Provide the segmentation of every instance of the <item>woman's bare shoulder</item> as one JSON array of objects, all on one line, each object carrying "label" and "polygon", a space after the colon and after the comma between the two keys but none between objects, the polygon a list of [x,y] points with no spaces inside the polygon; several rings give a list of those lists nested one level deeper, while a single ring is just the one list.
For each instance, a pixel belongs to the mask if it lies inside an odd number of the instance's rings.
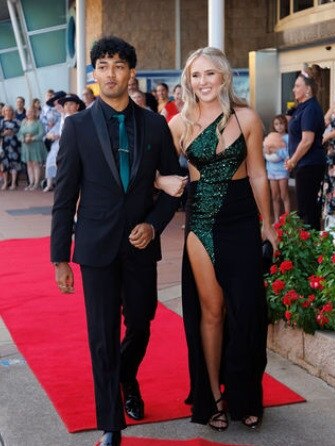
[{"label": "woman's bare shoulder", "polygon": [[174,142],[176,148],[178,153],[180,153],[181,149],[181,138],[183,133],[184,127],[184,123],[180,113],[178,113],[178,114],[172,117],[168,124],[171,131]]},{"label": "woman's bare shoulder", "polygon": [[169,122],[169,126],[174,138],[180,138],[183,133],[185,126],[184,122],[180,113],[176,114],[178,115],[173,116],[171,120]]},{"label": "woman's bare shoulder", "polygon": [[255,110],[248,106],[242,107],[239,106],[234,108],[235,113],[243,129],[249,130],[253,128],[255,126],[263,128],[263,124],[261,119],[257,112]]},{"label": "woman's bare shoulder", "polygon": [[178,129],[182,130],[183,128],[183,121],[180,113],[174,115],[169,122],[169,126],[171,129],[172,130],[178,130]]}]

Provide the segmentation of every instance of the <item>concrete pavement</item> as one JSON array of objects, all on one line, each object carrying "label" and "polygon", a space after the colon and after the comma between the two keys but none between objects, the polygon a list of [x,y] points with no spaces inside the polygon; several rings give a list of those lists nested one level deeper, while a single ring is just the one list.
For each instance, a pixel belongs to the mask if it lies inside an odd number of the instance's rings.
[{"label": "concrete pavement", "polygon": [[[261,446],[317,446],[335,446],[335,390],[303,370],[269,351],[268,372],[307,399],[305,403],[267,409],[261,429],[257,432],[249,432],[241,423],[233,422],[227,431],[220,433],[214,432],[206,426],[201,426],[190,423],[188,419],[130,427],[124,431],[124,436],[181,439],[200,437],[220,443]],[[6,446],[92,446],[101,433],[93,431],[69,434],[62,423],[49,400],[15,346],[4,324],[0,318],[0,433]],[[48,235],[50,226],[50,211],[54,194],[40,191],[24,192],[21,185],[18,191],[0,191],[0,240],[15,238],[38,237]],[[180,289],[180,269],[183,234],[183,214],[178,212],[166,230],[163,237],[163,248],[164,258],[159,265],[159,299],[169,307],[181,315]],[[162,404],[164,404],[164,393],[162,393]]]}]

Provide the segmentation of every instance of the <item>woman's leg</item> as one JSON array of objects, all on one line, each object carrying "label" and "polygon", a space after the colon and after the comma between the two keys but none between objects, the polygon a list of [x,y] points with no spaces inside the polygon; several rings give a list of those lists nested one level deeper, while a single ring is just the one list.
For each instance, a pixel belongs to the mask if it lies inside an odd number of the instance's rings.
[{"label": "woman's leg", "polygon": [[8,172],[4,171],[3,172],[3,180],[4,182],[1,188],[1,190],[6,190],[8,186]]},{"label": "woman's leg", "polygon": [[10,190],[15,190],[16,188],[17,175],[17,171],[15,170],[11,170],[11,183]]},{"label": "woman's leg", "polygon": [[49,178],[51,177],[47,178],[47,184],[45,188],[44,187],[43,192],[48,192],[53,190],[53,178]]},{"label": "woman's leg", "polygon": [[289,194],[288,179],[280,179],[279,181],[280,195],[284,205],[285,214],[290,212],[290,203]]},{"label": "woman's leg", "polygon": [[296,180],[296,192],[298,208],[298,214],[305,224],[310,225],[312,229],[321,230],[321,206],[318,202],[318,196],[326,167],[322,165],[311,165],[302,167],[297,170],[295,178]]},{"label": "woman's leg", "polygon": [[[195,234],[191,232],[188,236],[187,241],[187,249],[199,296],[201,309],[201,323],[200,328],[204,354],[211,388],[215,401],[218,401],[217,406],[218,411],[224,410],[224,403],[221,399],[221,391],[219,381],[219,372],[220,368],[223,338],[224,311],[224,299],[222,289],[216,279],[214,268],[206,250]],[[228,424],[225,415],[211,420],[211,426],[221,429],[226,428]]]},{"label": "woman's leg", "polygon": [[40,186],[39,185],[41,177],[41,166],[39,162],[35,161],[33,161],[34,180],[34,183],[33,188],[36,189]]},{"label": "woman's leg", "polygon": [[26,190],[28,190],[33,186],[34,182],[34,174],[32,161],[27,161],[27,168],[28,180],[29,184],[28,185],[25,189]]},{"label": "woman's leg", "polygon": [[275,222],[278,221],[280,215],[281,205],[280,194],[279,181],[277,180],[272,180],[271,178],[270,182],[271,194],[273,207],[274,219]]}]

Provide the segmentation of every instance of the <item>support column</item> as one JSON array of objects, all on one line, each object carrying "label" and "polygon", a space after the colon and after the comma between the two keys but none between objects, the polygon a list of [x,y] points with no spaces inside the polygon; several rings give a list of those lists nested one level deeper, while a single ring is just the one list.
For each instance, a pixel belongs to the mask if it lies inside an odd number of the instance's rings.
[{"label": "support column", "polygon": [[224,20],[225,20],[224,13],[224,0],[208,0],[208,46],[216,47],[224,51],[224,29],[225,25]]},{"label": "support column", "polygon": [[180,0],[175,0],[175,69],[179,70],[181,67],[181,38],[180,17]]},{"label": "support column", "polygon": [[86,85],[86,0],[76,0],[76,46],[77,68],[77,93],[81,98],[82,92]]},{"label": "support column", "polygon": [[18,50],[21,63],[23,72],[26,73],[27,71],[27,64],[22,40],[18,21],[14,5],[12,1],[11,0],[7,0],[7,4],[10,18],[13,29],[14,35]]}]

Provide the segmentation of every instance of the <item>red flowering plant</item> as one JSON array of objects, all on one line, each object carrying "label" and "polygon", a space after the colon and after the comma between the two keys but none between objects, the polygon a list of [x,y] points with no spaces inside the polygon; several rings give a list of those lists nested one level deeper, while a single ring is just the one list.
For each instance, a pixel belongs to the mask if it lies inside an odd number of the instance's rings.
[{"label": "red flowering plant", "polygon": [[270,319],[271,323],[282,318],[290,326],[299,327],[308,333],[314,333],[316,329],[335,330],[335,250],[333,236],[325,231],[321,232],[311,229],[301,221],[295,211],[281,216],[279,220],[275,225],[279,240],[279,249],[275,256],[275,261],[271,267],[269,273],[265,275],[265,279]]}]

